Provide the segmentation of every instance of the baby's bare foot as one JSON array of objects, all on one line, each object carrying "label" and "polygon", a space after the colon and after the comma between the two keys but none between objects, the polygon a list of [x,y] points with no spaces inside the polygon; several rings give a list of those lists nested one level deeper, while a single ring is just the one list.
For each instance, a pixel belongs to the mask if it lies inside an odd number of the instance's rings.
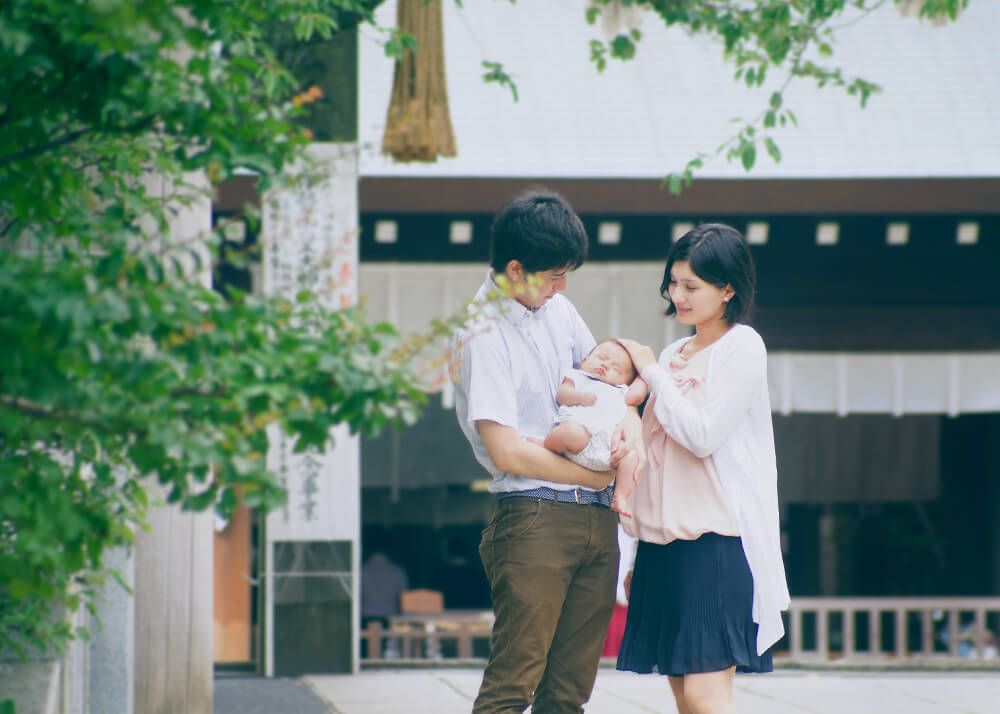
[{"label": "baby's bare foot", "polygon": [[625,518],[631,518],[632,514],[628,511],[627,511],[617,495],[612,499],[611,510],[617,513],[621,516]]}]

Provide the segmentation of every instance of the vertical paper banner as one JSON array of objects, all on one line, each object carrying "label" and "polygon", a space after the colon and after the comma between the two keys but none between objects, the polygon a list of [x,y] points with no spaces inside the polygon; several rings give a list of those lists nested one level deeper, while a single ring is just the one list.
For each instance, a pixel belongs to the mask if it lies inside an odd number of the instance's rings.
[{"label": "vertical paper banner", "polygon": [[[262,287],[265,294],[293,298],[301,290],[309,290],[319,302],[330,309],[341,309],[356,304],[358,261],[357,148],[352,144],[315,144],[310,148],[309,161],[298,170],[302,178],[294,187],[269,190],[263,198],[263,242]],[[268,455],[268,466],[279,475],[288,491],[287,505],[268,514],[268,541],[356,540],[359,532],[360,484],[359,441],[344,428],[333,432],[333,445],[323,453],[294,454],[294,444],[275,428],[270,434],[272,446]]]}]

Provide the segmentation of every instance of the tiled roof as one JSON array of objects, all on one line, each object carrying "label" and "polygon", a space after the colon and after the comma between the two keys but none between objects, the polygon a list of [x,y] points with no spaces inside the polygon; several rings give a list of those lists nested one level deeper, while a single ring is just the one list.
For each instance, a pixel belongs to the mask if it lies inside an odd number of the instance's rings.
[{"label": "tiled roof", "polygon": [[[755,115],[765,104],[771,88],[750,90],[732,80],[733,66],[724,64],[720,47],[666,26],[653,14],[644,18],[638,56],[632,62],[611,64],[599,75],[589,60],[589,40],[601,31],[584,23],[584,0],[521,0],[516,3],[475,0],[459,11],[453,2],[444,2],[448,88],[459,156],[432,164],[397,165],[378,153],[392,78],[392,66],[370,29],[363,31],[360,53],[360,128],[362,176],[605,177],[655,178],[679,168],[699,150],[710,150],[732,134],[731,117]],[[854,98],[834,89],[819,90],[802,81],[787,91],[786,102],[797,114],[800,126],[775,133],[785,159],[778,165],[763,155],[752,173],[718,158],[699,175],[718,178],[919,177],[1000,176],[1000,20],[1000,0],[973,0],[956,23],[941,27],[905,18],[890,6],[840,32],[833,60],[883,87],[862,111]],[[507,90],[481,81],[483,59],[503,62],[516,81],[521,100],[515,104]],[[391,0],[378,9],[382,24],[394,24],[395,5]]]}]

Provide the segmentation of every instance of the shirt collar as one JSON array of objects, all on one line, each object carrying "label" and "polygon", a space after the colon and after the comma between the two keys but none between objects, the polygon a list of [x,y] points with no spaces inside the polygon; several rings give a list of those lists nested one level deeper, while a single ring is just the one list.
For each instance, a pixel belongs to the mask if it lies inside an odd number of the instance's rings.
[{"label": "shirt collar", "polygon": [[[521,326],[531,319],[541,317],[548,307],[548,303],[538,308],[533,310],[526,307],[516,300],[507,296],[492,301],[484,310],[485,314],[491,317],[501,317],[516,327]],[[500,290],[494,280],[494,273],[490,269],[484,283],[477,294],[476,301],[483,301],[495,295]]]}]

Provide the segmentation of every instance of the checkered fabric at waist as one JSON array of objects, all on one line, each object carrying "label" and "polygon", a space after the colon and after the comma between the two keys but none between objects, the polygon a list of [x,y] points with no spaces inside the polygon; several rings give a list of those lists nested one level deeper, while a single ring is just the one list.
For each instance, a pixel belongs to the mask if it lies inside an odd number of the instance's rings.
[{"label": "checkered fabric at waist", "polygon": [[496,494],[499,501],[509,498],[528,498],[559,502],[592,505],[597,505],[610,508],[614,493],[614,486],[610,485],[604,489],[599,491],[584,490],[580,488],[568,490],[560,490],[544,487],[527,490],[500,493]]}]

